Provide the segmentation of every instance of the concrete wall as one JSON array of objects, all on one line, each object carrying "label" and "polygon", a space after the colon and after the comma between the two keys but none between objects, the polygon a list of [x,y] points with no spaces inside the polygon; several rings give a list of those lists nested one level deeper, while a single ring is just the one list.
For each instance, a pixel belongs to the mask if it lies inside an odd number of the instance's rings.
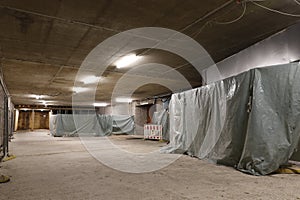
[{"label": "concrete wall", "polygon": [[[214,66],[207,69],[203,72],[207,78],[207,83],[209,83],[232,76],[243,72],[253,68],[262,67],[273,65],[284,64],[296,61],[300,59],[300,23],[298,23],[252,46],[218,63],[217,64],[217,70]],[[217,72],[219,69],[219,73]]]},{"label": "concrete wall", "polygon": [[133,107],[134,111],[133,112],[135,116],[136,131],[135,129],[136,134],[143,135],[143,128],[144,124],[151,123],[152,121],[153,114],[154,112],[163,110],[163,102],[160,100],[156,100],[156,103],[153,105],[135,106]]},{"label": "concrete wall", "polygon": [[129,103],[121,103],[123,104],[113,105],[114,106],[101,107],[97,108],[96,112],[99,114],[103,114],[112,115],[110,114],[119,115],[132,115],[134,113],[133,110],[133,104]]},{"label": "concrete wall", "polygon": [[143,128],[144,124],[145,124],[149,121],[148,114],[149,107],[147,106],[137,106],[139,107],[135,107],[134,111],[135,119],[134,117],[135,121],[136,128],[135,129],[135,133],[139,135],[143,135]]},{"label": "concrete wall", "polygon": [[136,126],[135,131],[136,134],[141,135],[143,134],[143,128],[144,124],[149,123],[151,123],[151,119],[155,111],[161,111],[163,108],[163,102],[160,100],[156,100],[156,104],[152,105],[136,106],[136,102],[122,104],[118,105],[104,107],[100,107],[95,111],[99,114],[103,114],[128,115],[134,115],[135,123]]}]

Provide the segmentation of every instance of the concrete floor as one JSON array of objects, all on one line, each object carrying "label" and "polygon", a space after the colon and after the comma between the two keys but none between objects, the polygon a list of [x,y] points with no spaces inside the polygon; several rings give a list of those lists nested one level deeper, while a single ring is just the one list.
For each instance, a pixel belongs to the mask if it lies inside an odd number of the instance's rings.
[{"label": "concrete floor", "polygon": [[[62,199],[66,200],[87,199],[166,199],[268,199],[276,200],[289,199],[300,199],[300,180],[298,175],[276,175],[261,177],[250,176],[237,171],[233,168],[211,164],[188,156],[183,156],[167,167],[157,171],[139,174],[126,173],[115,170],[105,166],[91,156],[85,149],[78,138],[54,138],[48,135],[47,131],[40,130],[33,132],[20,132],[15,135],[15,139],[10,144],[11,151],[17,158],[1,164],[0,173],[11,176],[11,182],[0,185],[0,199]],[[134,152],[140,149],[157,150],[165,144],[153,141],[145,141],[141,139],[130,139],[132,136],[112,136],[113,141]]]}]

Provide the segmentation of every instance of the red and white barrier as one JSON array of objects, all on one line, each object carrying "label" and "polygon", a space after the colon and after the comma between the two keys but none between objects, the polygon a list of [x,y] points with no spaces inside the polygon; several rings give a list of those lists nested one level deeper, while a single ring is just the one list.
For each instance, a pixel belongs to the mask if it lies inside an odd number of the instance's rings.
[{"label": "red and white barrier", "polygon": [[153,139],[162,140],[162,125],[146,124],[144,126],[144,139]]}]

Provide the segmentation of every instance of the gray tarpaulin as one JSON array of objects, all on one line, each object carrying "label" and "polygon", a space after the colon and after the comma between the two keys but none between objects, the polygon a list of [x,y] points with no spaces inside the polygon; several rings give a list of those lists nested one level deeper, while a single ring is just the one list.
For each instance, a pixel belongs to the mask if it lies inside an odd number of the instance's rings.
[{"label": "gray tarpaulin", "polygon": [[97,128],[98,131],[96,132],[100,133],[97,135],[103,135],[101,136],[105,135],[103,136],[110,135],[113,131],[113,119],[111,115],[96,115],[96,120],[97,118],[96,122],[99,122],[95,124]]},{"label": "gray tarpaulin", "polygon": [[300,68],[299,64],[288,64],[283,65],[251,70],[236,76],[195,89],[180,93],[173,94],[170,104],[170,144],[161,150],[162,152],[177,153],[187,153],[202,159],[206,159],[221,164],[233,166],[242,171],[256,175],[263,175],[268,174],[276,170],[281,165],[286,163],[295,150],[298,144],[300,132]]},{"label": "gray tarpaulin", "polygon": [[56,135],[56,128],[57,130],[56,125],[56,121],[57,115],[50,115],[49,122],[49,128],[51,135]]},{"label": "gray tarpaulin", "polygon": [[152,122],[152,124],[162,125],[163,129],[162,130],[162,136],[164,140],[169,140],[169,115],[167,110],[163,110],[161,111],[157,111],[153,113]]},{"label": "gray tarpaulin", "polygon": [[112,115],[112,119],[113,123],[112,125],[113,129],[113,133],[116,134],[124,134],[122,133],[133,134],[134,132],[134,126],[135,128],[134,121],[134,116],[120,115]]},{"label": "gray tarpaulin", "polygon": [[105,136],[113,134],[121,134],[119,133],[134,134],[134,120],[133,116],[113,115],[83,115],[61,114],[56,115],[52,115],[50,118],[50,131],[53,136],[76,136],[79,134],[84,135],[101,136]]}]

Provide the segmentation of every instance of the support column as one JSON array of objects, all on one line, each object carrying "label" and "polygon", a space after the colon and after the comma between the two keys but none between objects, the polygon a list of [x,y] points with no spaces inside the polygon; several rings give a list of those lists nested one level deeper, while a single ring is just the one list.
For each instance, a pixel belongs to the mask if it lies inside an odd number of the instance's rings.
[{"label": "support column", "polygon": [[52,114],[52,110],[50,110],[49,113],[49,125],[48,123],[49,127],[48,125],[50,131],[51,127],[51,119],[50,121]]},{"label": "support column", "polygon": [[29,128],[30,126],[31,131],[35,130],[34,129],[34,123],[35,113],[33,109],[31,113],[31,114]]},{"label": "support column", "polygon": [[14,127],[14,131],[16,132],[18,128],[19,116],[19,110],[17,109],[15,109],[14,116],[15,114]]}]

